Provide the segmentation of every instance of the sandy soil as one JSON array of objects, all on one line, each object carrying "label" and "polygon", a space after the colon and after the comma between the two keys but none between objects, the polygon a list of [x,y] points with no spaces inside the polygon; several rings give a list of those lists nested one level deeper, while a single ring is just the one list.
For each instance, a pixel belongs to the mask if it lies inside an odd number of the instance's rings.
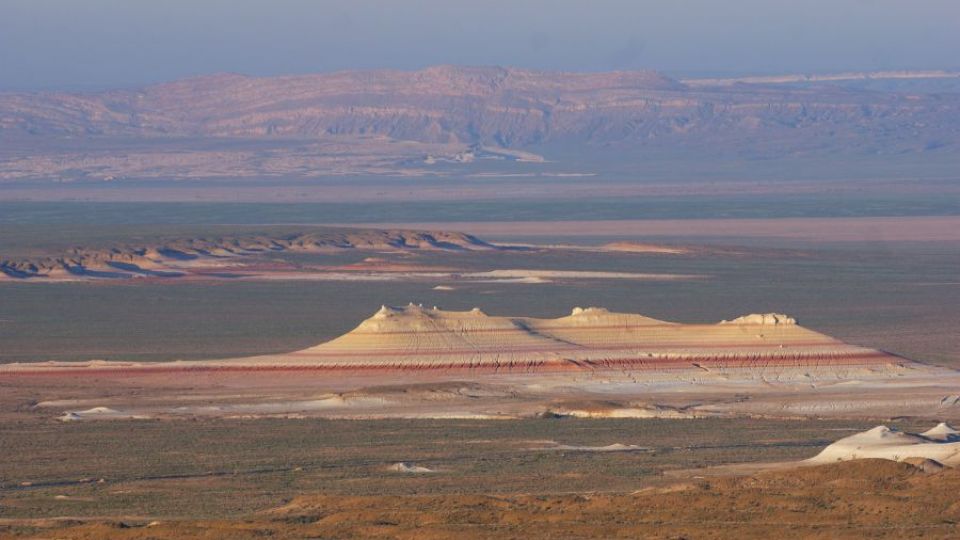
[{"label": "sandy soil", "polygon": [[870,538],[954,538],[960,535],[960,510],[955,495],[960,486],[960,471],[950,469],[932,475],[915,466],[882,460],[863,460],[793,470],[764,473],[746,477],[692,478],[631,493],[598,493],[535,495],[516,494],[484,495],[349,496],[307,495],[239,520],[169,520],[123,515],[112,519],[0,520],[0,532],[11,538],[129,539],[307,537],[421,539],[442,538],[728,538],[753,539],[782,538],[851,539]]}]

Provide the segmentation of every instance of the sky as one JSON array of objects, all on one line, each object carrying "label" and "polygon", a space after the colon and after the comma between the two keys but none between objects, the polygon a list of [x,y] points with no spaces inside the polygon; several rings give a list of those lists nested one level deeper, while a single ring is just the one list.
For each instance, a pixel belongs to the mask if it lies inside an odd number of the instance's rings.
[{"label": "sky", "polygon": [[380,68],[415,69],[434,64],[493,65],[576,71],[655,69],[671,75],[725,75],[896,69],[960,69],[960,0],[508,0],[0,0],[0,90],[89,90],[140,85],[217,72],[269,75]]}]

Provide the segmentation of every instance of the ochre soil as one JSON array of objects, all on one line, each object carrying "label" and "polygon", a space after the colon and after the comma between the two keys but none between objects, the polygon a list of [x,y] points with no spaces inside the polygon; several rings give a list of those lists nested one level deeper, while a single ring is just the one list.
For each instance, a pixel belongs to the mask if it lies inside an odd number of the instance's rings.
[{"label": "ochre soil", "polygon": [[960,503],[956,496],[960,487],[960,470],[948,470],[930,475],[911,465],[880,460],[865,460],[765,473],[747,477],[691,478],[670,485],[628,493],[534,495],[392,496],[341,497],[324,495],[303,495],[279,507],[234,520],[154,521],[150,518],[120,518],[94,521],[74,520],[0,523],[1,537],[92,539],[271,538],[396,538],[400,539],[477,538],[735,538],[739,539],[796,538],[842,539],[867,538],[960,538]]}]

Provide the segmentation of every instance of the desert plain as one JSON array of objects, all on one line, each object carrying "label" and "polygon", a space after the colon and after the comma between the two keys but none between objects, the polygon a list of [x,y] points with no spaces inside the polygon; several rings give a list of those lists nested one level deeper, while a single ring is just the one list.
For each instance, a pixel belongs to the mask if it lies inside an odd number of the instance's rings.
[{"label": "desert plain", "polygon": [[960,3],[951,0],[788,2],[403,2],[398,0],[295,2],[2,0],[0,9],[0,540],[361,539],[960,539],[960,75],[956,60]]},{"label": "desert plain", "polygon": [[[814,229],[779,219],[725,222],[722,229],[686,219],[671,222],[411,223],[333,225],[180,223],[116,230],[108,208],[96,224],[76,225],[64,239],[61,227],[19,223],[5,227],[0,413],[3,451],[0,532],[31,538],[408,537],[597,537],[769,537],[950,537],[958,531],[952,498],[958,414],[956,271],[960,259],[948,217],[870,217],[821,219]],[[920,243],[931,229],[943,234]]]}]

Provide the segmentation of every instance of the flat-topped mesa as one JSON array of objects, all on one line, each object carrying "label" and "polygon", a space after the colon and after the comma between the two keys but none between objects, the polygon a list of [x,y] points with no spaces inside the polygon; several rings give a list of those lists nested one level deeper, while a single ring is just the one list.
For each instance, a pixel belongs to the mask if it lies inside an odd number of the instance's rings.
[{"label": "flat-topped mesa", "polygon": [[574,307],[571,312],[571,316],[596,315],[604,315],[610,313],[606,308],[594,307],[583,308],[581,307]]},{"label": "flat-topped mesa", "polygon": [[418,365],[418,358],[449,356],[453,363],[471,364],[481,355],[488,352],[508,357],[512,354],[533,353],[554,348],[557,344],[548,339],[536,336],[509,318],[488,316],[478,308],[465,311],[447,311],[412,303],[402,307],[383,306],[371,317],[346,334],[326,343],[291,355],[316,358],[320,361],[341,363],[348,358],[357,358],[359,363],[381,362],[392,363],[391,358],[403,359],[394,364]]},{"label": "flat-topped mesa", "polygon": [[442,310],[435,306],[429,309],[425,308],[422,304],[415,304],[411,302],[407,306],[399,307],[381,305],[381,308],[369,319],[365,323],[371,321],[395,318],[396,319],[403,318],[407,320],[418,319],[434,319],[439,318],[450,319],[466,317],[486,317],[487,315],[477,307],[475,307],[468,311],[459,312]]},{"label": "flat-topped mesa", "polygon": [[[470,372],[475,374],[505,372],[605,372],[638,380],[681,380],[695,383],[740,379],[780,381],[844,380],[863,377],[884,378],[900,377],[910,370],[920,375],[934,369],[873,349],[851,345],[798,325],[792,318],[779,314],[750,315],[714,324],[687,324],[664,321],[637,314],[613,312],[600,307],[574,308],[569,315],[556,318],[516,317],[489,315],[477,308],[454,312],[412,303],[402,307],[383,306],[349,333],[313,347],[289,353],[225,360],[163,363],[96,362],[61,364],[0,364],[0,373],[84,368],[91,370],[247,370],[395,370],[407,373]],[[949,427],[939,427],[943,437],[954,437]]]},{"label": "flat-topped mesa", "polygon": [[586,346],[597,347],[603,346],[603,341],[611,338],[609,330],[619,333],[624,329],[637,328],[642,326],[651,327],[665,327],[677,324],[636,314],[621,313],[611,312],[605,308],[599,307],[591,307],[585,308],[575,307],[568,316],[550,320],[543,320],[533,323],[533,327],[542,332],[551,334],[568,341],[579,343]]},{"label": "flat-topped mesa", "polygon": [[604,369],[635,370],[702,370],[743,368],[766,371],[783,368],[797,369],[814,378],[816,374],[844,369],[901,369],[910,362],[883,352],[847,344],[796,324],[794,318],[774,313],[749,315],[715,324],[681,324],[629,313],[616,313],[600,307],[576,307],[566,316],[557,318],[511,317],[488,315],[478,308],[466,311],[449,311],[412,303],[403,307],[382,306],[374,315],[343,336],[301,351],[261,359],[340,368],[421,369],[489,368],[496,370]]}]

